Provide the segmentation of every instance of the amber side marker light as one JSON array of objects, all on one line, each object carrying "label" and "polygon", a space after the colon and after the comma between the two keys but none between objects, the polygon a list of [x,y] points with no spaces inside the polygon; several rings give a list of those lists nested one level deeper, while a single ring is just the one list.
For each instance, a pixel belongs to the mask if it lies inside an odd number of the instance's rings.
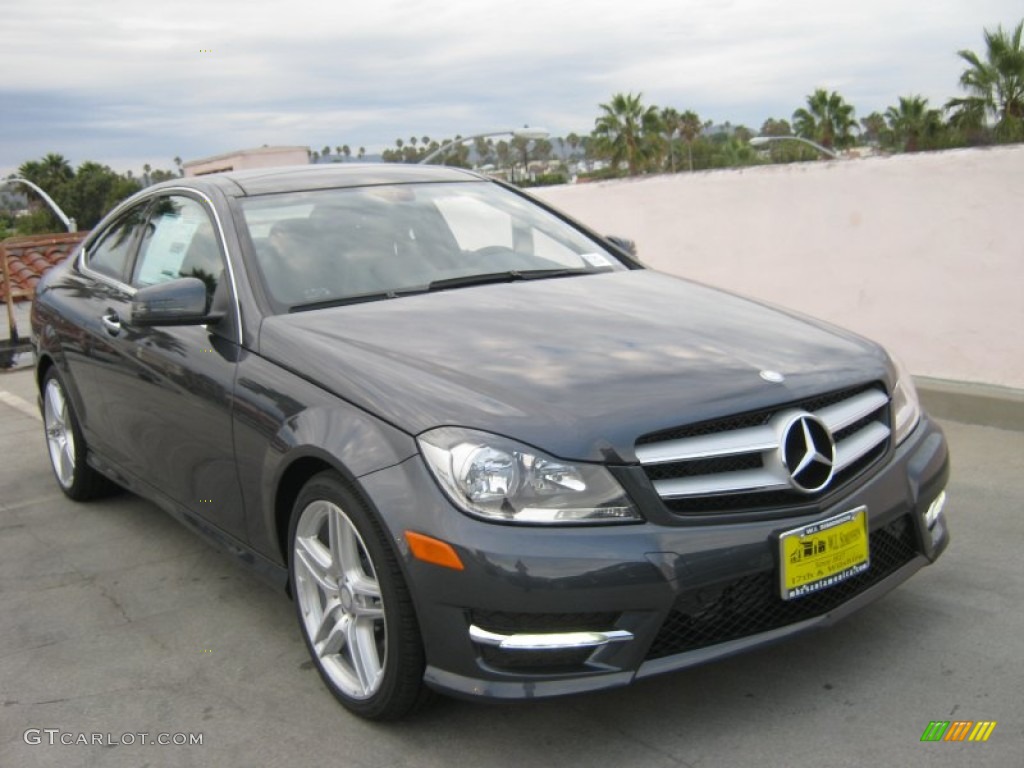
[{"label": "amber side marker light", "polygon": [[443,541],[412,531],[405,531],[404,535],[412,553],[419,560],[459,571],[464,570],[464,566],[461,560],[451,545]]}]

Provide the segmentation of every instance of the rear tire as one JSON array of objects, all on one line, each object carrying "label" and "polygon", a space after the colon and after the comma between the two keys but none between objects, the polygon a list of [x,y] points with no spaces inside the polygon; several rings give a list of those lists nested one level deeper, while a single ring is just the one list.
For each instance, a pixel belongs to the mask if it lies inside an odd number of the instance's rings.
[{"label": "rear tire", "polygon": [[395,554],[380,525],[362,501],[331,471],[314,476],[299,493],[291,520],[289,568],[299,624],[308,650],[328,689],[352,713],[371,720],[397,720],[417,708],[429,695],[423,681],[425,661],[419,629],[412,602]]},{"label": "rear tire", "polygon": [[82,501],[106,495],[114,491],[117,487],[109,480],[87,464],[87,447],[73,406],[56,368],[50,368],[44,376],[42,387],[44,432],[52,469],[59,486],[66,496],[76,501]]}]

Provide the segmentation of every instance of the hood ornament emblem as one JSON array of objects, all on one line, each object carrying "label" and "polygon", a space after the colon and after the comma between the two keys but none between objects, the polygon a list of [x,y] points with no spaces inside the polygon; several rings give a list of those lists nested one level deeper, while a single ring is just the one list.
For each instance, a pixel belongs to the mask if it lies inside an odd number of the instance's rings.
[{"label": "hood ornament emblem", "polygon": [[771,370],[761,370],[759,374],[760,377],[767,382],[774,383],[780,383],[784,382],[785,378],[783,374],[777,371]]},{"label": "hood ornament emblem", "polygon": [[831,481],[835,471],[836,449],[834,438],[828,428],[821,419],[809,413],[796,413],[783,427],[782,436],[778,450],[782,465],[790,475],[790,483],[798,491],[808,494],[816,493],[825,489]]}]

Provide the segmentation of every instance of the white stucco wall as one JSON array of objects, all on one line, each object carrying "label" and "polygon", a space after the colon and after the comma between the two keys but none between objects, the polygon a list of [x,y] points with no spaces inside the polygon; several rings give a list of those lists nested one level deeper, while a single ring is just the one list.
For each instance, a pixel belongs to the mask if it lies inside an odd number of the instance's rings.
[{"label": "white stucco wall", "polygon": [[536,190],[540,196],[600,232],[634,238],[643,261],[652,267],[782,305],[840,324],[886,344],[904,359],[914,374],[1024,388],[1024,146],[1018,146],[664,176]]}]

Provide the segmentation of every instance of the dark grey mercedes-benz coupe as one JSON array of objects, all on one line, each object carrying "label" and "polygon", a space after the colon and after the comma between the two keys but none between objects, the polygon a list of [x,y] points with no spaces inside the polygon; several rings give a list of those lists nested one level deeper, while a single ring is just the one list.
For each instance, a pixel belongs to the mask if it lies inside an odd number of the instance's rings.
[{"label": "dark grey mercedes-benz coupe", "polygon": [[513,188],[464,170],[423,166],[345,165],[240,172],[177,180],[150,187],[118,206],[38,289],[32,319],[46,440],[56,480],[67,496],[81,501],[120,485],[151,500],[291,591],[304,640],[328,688],[351,712],[382,720],[405,715],[433,690],[457,695],[515,699],[592,691],[708,661],[831,623],[879,597],[938,557],[949,541],[942,509],[949,469],[944,434],[920,409],[910,376],[877,345],[837,328],[648,269],[618,246]]}]

